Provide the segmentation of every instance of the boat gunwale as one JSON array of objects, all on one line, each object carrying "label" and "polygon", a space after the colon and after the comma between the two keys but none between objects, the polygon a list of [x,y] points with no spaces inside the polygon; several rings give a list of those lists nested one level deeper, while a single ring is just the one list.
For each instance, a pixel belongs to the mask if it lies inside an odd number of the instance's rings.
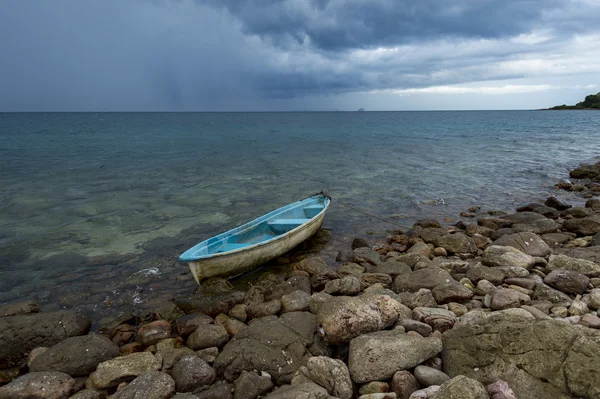
[{"label": "boat gunwale", "polygon": [[[217,235],[209,238],[195,245],[180,255],[179,260],[183,262],[194,262],[235,254],[262,246],[270,244],[286,237],[304,228],[313,222],[326,212],[331,202],[330,198],[321,195],[317,195],[303,199],[274,210],[255,219],[245,224]],[[265,241],[235,249],[223,252],[196,256],[184,258],[184,255],[188,252],[190,252],[196,248],[200,248],[208,246],[207,242],[212,239],[231,233],[239,234],[249,230],[266,221],[277,216],[277,214],[299,206],[304,201],[312,199],[319,199],[319,197],[323,198],[325,206],[320,212],[302,224],[289,231]],[[238,231],[234,230],[241,229]]]}]

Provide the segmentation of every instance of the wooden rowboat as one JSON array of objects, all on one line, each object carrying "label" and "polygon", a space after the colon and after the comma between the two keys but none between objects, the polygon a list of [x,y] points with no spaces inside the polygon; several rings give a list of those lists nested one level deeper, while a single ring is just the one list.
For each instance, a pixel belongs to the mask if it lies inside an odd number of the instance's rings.
[{"label": "wooden rowboat", "polygon": [[321,226],[327,209],[330,203],[330,198],[322,193],[288,205],[268,213],[248,223],[199,243],[182,254],[179,259],[183,262],[187,262],[195,279],[200,284],[201,279],[217,276],[235,276],[248,271],[287,252],[314,234]]}]

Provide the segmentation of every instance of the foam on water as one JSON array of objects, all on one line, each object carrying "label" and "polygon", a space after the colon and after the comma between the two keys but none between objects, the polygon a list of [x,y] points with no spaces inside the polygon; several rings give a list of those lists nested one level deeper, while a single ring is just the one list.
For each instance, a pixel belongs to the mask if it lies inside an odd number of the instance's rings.
[{"label": "foam on water", "polygon": [[[598,155],[600,144],[600,112],[499,111],[495,112],[220,113],[13,114],[0,115],[0,303],[31,297],[49,309],[65,306],[117,306],[134,301],[153,306],[166,297],[190,291],[195,286],[190,276],[178,276],[187,269],[177,262],[177,256],[186,246],[241,224],[278,207],[324,189],[335,198],[324,225],[334,233],[329,248],[347,247],[352,237],[395,227],[341,207],[336,199],[407,226],[422,217],[455,217],[469,206],[508,209],[551,193],[576,201],[566,193],[553,193],[552,184],[567,176],[567,170]],[[157,273],[137,273],[156,269]]]}]

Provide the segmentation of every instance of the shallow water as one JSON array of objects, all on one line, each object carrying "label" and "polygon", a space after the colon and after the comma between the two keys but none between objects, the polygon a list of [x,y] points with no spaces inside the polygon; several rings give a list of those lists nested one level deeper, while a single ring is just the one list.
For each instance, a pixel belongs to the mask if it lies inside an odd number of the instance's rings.
[{"label": "shallow water", "polygon": [[[565,193],[555,193],[551,185],[568,176],[567,169],[597,156],[600,145],[600,112],[478,111],[472,112],[252,113],[104,113],[0,114],[0,303],[26,298],[36,299],[44,309],[79,306],[89,310],[135,305],[150,308],[175,295],[191,292],[196,286],[184,265],[177,263],[177,255],[194,243],[253,219],[273,209],[325,189],[334,199],[324,225],[332,233],[324,252],[331,258],[337,248],[348,248],[351,238],[411,225],[418,217],[450,217],[454,223],[464,209],[474,204],[486,209],[509,209],[552,193],[573,201],[581,201]],[[341,201],[397,223],[388,224],[341,206]]]}]

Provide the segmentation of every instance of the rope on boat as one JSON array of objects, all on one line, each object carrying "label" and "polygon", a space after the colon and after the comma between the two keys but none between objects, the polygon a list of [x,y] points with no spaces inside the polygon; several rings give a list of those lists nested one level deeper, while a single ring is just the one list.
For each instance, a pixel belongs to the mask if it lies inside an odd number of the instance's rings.
[{"label": "rope on boat", "polygon": [[[372,218],[377,219],[386,223],[391,224],[395,226],[400,227],[403,229],[408,229],[405,225],[400,224],[390,220],[373,214],[361,209],[355,207],[339,199],[334,200],[341,205],[353,210],[364,214]],[[323,191],[314,195],[322,195],[331,200],[333,200],[333,197],[327,194]]]}]

